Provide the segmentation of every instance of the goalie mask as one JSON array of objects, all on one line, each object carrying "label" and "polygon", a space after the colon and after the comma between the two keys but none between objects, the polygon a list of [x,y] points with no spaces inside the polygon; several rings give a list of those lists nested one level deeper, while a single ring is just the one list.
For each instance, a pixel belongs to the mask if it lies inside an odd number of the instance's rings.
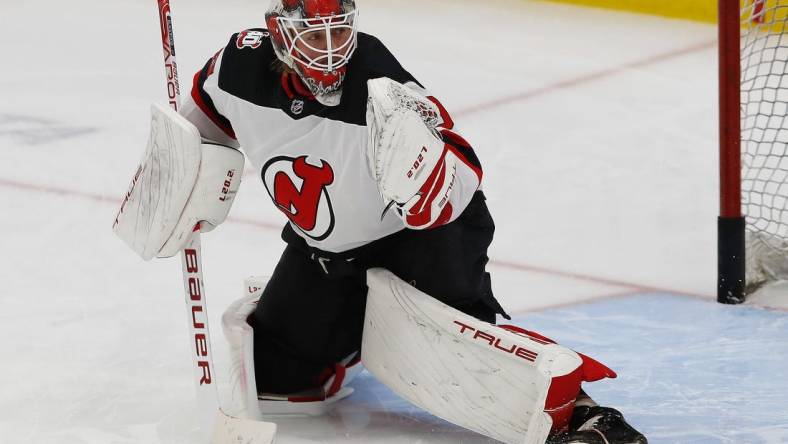
[{"label": "goalie mask", "polygon": [[356,11],[354,0],[273,0],[266,14],[267,26],[272,35],[273,45],[278,58],[297,73],[309,90],[321,104],[331,106],[338,105],[341,97],[341,90],[349,61],[356,48],[357,34],[355,21]]}]

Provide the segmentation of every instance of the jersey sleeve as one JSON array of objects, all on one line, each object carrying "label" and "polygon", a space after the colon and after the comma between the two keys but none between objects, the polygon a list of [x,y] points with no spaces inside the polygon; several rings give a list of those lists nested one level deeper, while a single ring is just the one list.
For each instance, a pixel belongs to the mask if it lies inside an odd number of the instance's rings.
[{"label": "jersey sleeve", "polygon": [[219,97],[215,97],[218,90],[219,69],[224,50],[219,50],[194,76],[190,93],[185,99],[181,107],[180,113],[197,127],[203,138],[220,144],[237,148],[239,145],[231,123],[221,112],[221,101]]}]

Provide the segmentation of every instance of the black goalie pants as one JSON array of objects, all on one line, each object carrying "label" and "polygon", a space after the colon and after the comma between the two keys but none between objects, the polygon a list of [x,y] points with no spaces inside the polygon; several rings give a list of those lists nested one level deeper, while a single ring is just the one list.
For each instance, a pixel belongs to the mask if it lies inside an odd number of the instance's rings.
[{"label": "black goalie pants", "polygon": [[254,313],[248,320],[254,328],[255,373],[258,392],[286,394],[317,387],[333,365],[360,348],[366,301],[366,269],[374,267],[384,267],[422,291],[455,308],[482,320],[494,323],[496,314],[506,315],[492,294],[489,274],[484,270],[488,261],[487,250],[493,236],[494,224],[485,203],[483,194],[479,191],[458,219],[442,227],[430,230],[404,230],[359,248],[340,254],[331,254],[310,248],[288,225],[283,232],[283,238],[288,244],[278,263]]}]

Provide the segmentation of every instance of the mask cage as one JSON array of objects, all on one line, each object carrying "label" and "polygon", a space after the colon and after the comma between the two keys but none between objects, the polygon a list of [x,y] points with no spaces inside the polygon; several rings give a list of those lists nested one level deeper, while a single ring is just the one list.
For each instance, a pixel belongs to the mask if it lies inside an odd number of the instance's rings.
[{"label": "mask cage", "polygon": [[[328,72],[332,72],[348,63],[356,48],[357,36],[357,31],[355,19],[356,11],[343,14],[303,19],[284,17],[277,17],[278,25],[282,31],[287,52],[296,62],[307,68]],[[347,37],[337,42],[335,38],[342,38],[343,33],[347,34]],[[299,42],[305,49],[299,48]],[[307,50],[314,54],[308,54]]]}]

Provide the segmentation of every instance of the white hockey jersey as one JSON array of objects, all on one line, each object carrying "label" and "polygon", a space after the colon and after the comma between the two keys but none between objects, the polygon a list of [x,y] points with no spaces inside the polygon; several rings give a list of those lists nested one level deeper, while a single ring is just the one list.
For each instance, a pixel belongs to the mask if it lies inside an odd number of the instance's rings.
[{"label": "white hockey jersey", "polygon": [[[312,98],[294,74],[283,74],[274,68],[276,58],[266,29],[256,29],[235,34],[225,48],[217,53],[195,76],[191,95],[183,104],[181,113],[195,124],[205,138],[238,147],[244,151],[273,202],[287,217],[293,229],[311,246],[328,252],[337,253],[361,246],[404,229],[405,225],[393,209],[388,211],[367,165],[366,154],[368,139],[366,124],[367,79],[388,77],[428,95],[421,85],[403,68],[379,40],[364,33],[358,34],[358,47],[348,67],[340,104],[333,107],[324,106]],[[449,210],[435,225],[448,223],[457,218],[480,185],[482,173],[478,159],[470,146],[452,130],[452,120],[437,100],[431,98],[441,109],[444,141],[460,159],[455,185],[451,192]]]}]

